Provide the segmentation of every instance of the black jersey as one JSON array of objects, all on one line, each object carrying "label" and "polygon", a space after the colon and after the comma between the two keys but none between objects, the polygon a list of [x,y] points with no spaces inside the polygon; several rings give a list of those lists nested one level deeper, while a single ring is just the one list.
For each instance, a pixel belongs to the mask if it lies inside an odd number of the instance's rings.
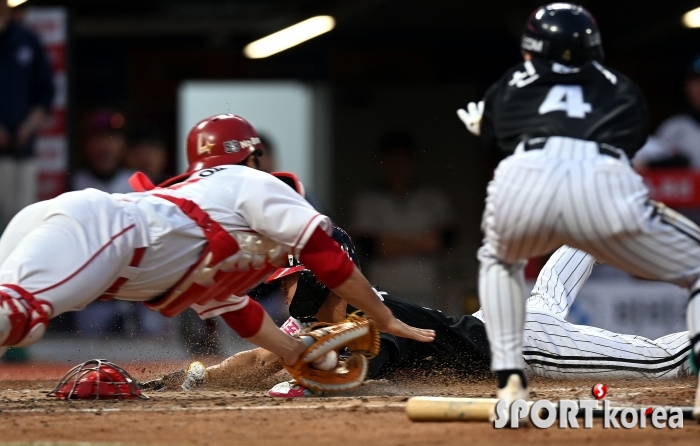
[{"label": "black jersey", "polygon": [[460,318],[450,317],[437,310],[428,309],[380,291],[385,303],[396,318],[409,325],[420,328],[436,330],[435,340],[429,344],[384,333],[381,333],[381,346],[380,353],[370,361],[369,378],[385,377],[400,369],[413,369],[428,372],[440,370],[448,370],[467,375],[485,375],[489,373],[490,359],[490,351],[483,321],[467,314]]},{"label": "black jersey", "polygon": [[486,92],[484,112],[481,125],[481,140],[485,148],[493,153],[499,152],[500,157],[510,155],[521,141],[538,137],[563,136],[609,144],[614,147],[624,150],[630,159],[645,142],[648,134],[648,112],[645,98],[636,84],[623,74],[592,61],[579,68],[572,68],[536,58],[529,62],[523,62],[511,68]]}]

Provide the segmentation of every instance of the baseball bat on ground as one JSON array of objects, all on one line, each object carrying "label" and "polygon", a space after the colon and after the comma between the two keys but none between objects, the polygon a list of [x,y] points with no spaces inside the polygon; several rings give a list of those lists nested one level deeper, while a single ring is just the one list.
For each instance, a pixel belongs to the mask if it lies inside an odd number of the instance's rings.
[{"label": "baseball bat on ground", "polygon": [[494,412],[495,407],[499,400],[494,398],[458,398],[436,397],[412,397],[407,401],[406,411],[410,419],[414,421],[489,421],[489,416]]},{"label": "baseball bat on ground", "polygon": [[[461,398],[439,397],[412,397],[407,401],[406,411],[409,418],[413,421],[489,421],[490,415],[494,413],[495,407],[499,400],[494,398]],[[693,407],[680,407],[684,419],[693,420]],[[593,418],[603,418],[606,410],[598,408],[592,410]],[[578,409],[577,418],[583,418],[585,413],[584,409]],[[623,407],[610,407],[611,411],[617,409],[618,418]]]}]

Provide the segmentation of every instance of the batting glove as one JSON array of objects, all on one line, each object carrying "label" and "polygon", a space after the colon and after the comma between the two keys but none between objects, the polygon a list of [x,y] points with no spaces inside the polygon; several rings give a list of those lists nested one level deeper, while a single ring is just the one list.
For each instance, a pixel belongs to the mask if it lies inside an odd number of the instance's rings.
[{"label": "batting glove", "polygon": [[467,110],[463,109],[457,110],[458,117],[461,119],[466,126],[469,132],[476,136],[480,136],[480,128],[484,107],[484,101],[479,101],[478,103],[470,102],[467,106]]}]

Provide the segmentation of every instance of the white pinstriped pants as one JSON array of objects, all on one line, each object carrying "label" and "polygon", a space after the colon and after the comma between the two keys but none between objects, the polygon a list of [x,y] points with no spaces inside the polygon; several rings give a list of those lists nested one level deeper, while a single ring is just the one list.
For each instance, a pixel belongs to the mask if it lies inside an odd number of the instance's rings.
[{"label": "white pinstriped pants", "polygon": [[[482,227],[485,234],[484,243],[478,254],[480,262],[479,292],[492,354],[492,370],[523,369],[523,330],[525,319],[525,299],[523,280],[523,269],[526,259],[548,253],[565,244],[586,251],[600,261],[622,269],[637,277],[670,282],[695,291],[700,277],[700,228],[665,206],[648,201],[648,191],[641,178],[632,170],[624,156],[620,159],[600,154],[596,143],[561,137],[549,137],[543,149],[520,151],[500,163],[488,188]],[[700,328],[700,301],[692,298],[688,312],[689,335],[694,339]]]},{"label": "white pinstriped pants", "polygon": [[596,259],[586,252],[564,245],[554,253],[542,269],[526,305],[524,356],[528,372],[533,375],[555,378],[573,377],[577,378],[603,376],[621,378],[676,378],[690,375],[689,356],[689,338],[687,332],[669,334],[656,339],[649,339],[642,336],[621,334],[595,327],[573,324],[565,320],[578,293],[590,274]]}]

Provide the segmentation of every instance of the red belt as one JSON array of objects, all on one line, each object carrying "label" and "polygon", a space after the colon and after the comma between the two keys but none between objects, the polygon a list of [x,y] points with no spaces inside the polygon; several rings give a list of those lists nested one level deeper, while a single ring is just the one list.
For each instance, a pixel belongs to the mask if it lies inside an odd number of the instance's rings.
[{"label": "red belt", "polygon": [[[103,301],[112,299],[123,285],[131,278],[128,277],[119,277],[98,299]],[[135,248],[131,261],[128,266],[131,267],[138,267],[142,260],[147,247]]]}]

